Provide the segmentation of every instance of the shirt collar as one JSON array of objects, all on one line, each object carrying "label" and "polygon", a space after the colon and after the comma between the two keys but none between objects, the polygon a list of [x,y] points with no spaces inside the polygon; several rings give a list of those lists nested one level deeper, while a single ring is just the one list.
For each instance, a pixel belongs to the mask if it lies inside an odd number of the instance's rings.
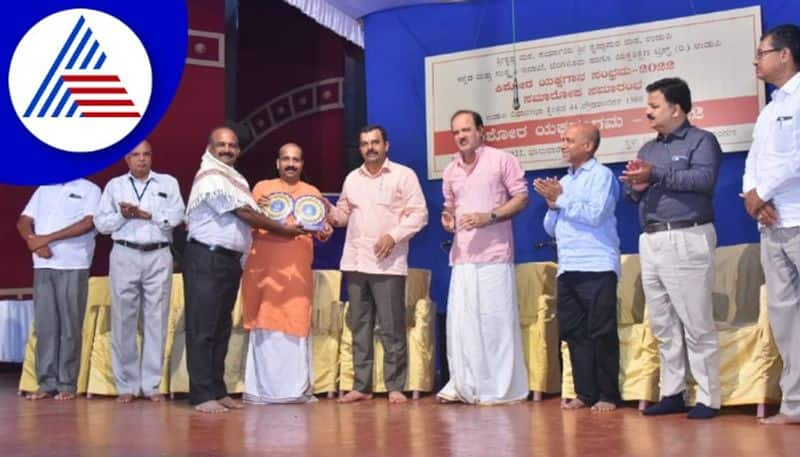
[{"label": "shirt collar", "polygon": [[475,151],[475,161],[471,165],[467,165],[463,160],[463,158],[460,152],[457,152],[455,158],[458,166],[463,169],[472,166],[476,165],[484,149],[484,145],[482,143]]},{"label": "shirt collar", "polygon": [[577,171],[583,170],[589,171],[590,170],[597,164],[597,159],[593,157],[592,157],[581,165],[576,172],[575,170],[574,172],[572,167],[571,165],[568,169],[568,174],[573,175],[577,173]]},{"label": "shirt collar", "polygon": [[676,129],[665,136],[659,133],[657,136],[657,140],[662,142],[666,142],[672,137],[680,139],[684,139],[688,133],[689,129],[691,128],[691,124],[689,122],[687,118],[680,127]]},{"label": "shirt collar", "polygon": [[376,177],[381,175],[385,173],[391,172],[391,167],[392,169],[393,164],[387,156],[381,168],[377,174],[371,174],[366,167],[366,164],[362,164],[359,169],[362,174],[368,177]]},{"label": "shirt collar", "polygon": [[773,99],[777,96],[781,98],[790,96],[796,92],[800,86],[800,71],[791,78],[780,88],[776,89],[772,95]]},{"label": "shirt collar", "polygon": [[[143,182],[151,181],[149,180],[157,181],[157,175],[152,169],[149,173],[148,178]],[[129,178],[133,179],[135,181],[140,181],[139,179],[132,175],[133,174],[129,171],[127,174]]]}]

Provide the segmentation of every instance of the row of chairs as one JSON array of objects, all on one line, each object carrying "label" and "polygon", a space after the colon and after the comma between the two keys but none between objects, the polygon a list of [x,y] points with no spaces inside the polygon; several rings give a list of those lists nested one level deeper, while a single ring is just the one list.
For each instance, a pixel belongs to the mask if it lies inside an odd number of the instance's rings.
[{"label": "row of chairs", "polygon": [[[746,244],[718,248],[716,252],[716,281],[714,291],[714,314],[718,329],[721,349],[722,405],[759,404],[758,414],[763,415],[764,404],[780,402],[779,378],[782,366],[768,323],[758,244]],[[552,262],[535,262],[516,265],[521,332],[530,390],[537,401],[545,393],[561,393],[566,399],[575,397],[568,348],[560,342],[556,306],[556,264]],[[639,401],[641,407],[659,399],[659,370],[658,345],[647,320],[638,255],[622,255],[622,269],[618,289],[618,333],[620,341],[620,389],[624,401]],[[315,393],[333,395],[353,388],[352,338],[344,318],[349,304],[341,302],[342,273],[336,270],[315,270],[311,336]],[[435,327],[436,307],[429,295],[431,274],[429,270],[410,269],[406,287],[407,329],[409,354],[407,388],[415,396],[434,389]],[[83,346],[78,391],[90,395],[116,395],[110,361],[110,296],[107,277],[92,277],[90,281],[89,296],[83,330]],[[176,274],[173,279],[171,306],[161,391],[171,394],[188,392],[185,350],[182,275]],[[225,379],[230,393],[242,392],[245,360],[248,342],[247,332],[242,328],[241,297],[233,310],[233,330],[226,362]],[[28,341],[20,391],[32,391],[37,389],[34,368],[34,334]],[[382,347],[376,336],[373,380],[375,392],[384,392]],[[689,394],[691,402],[696,388],[690,384]]]},{"label": "row of chairs", "polygon": [[[314,270],[313,275],[314,284],[311,334],[314,378],[313,387],[314,393],[327,393],[330,397],[340,390],[352,390],[353,380],[352,335],[343,320],[349,304],[341,302],[342,272],[335,270]],[[77,393],[88,395],[117,395],[111,364],[110,291],[108,277],[92,277],[89,281],[89,290],[82,332],[82,349]],[[420,392],[432,391],[434,382],[434,345],[435,305],[429,296],[431,274],[429,270],[410,269],[406,286],[406,306],[409,355],[409,369],[406,389],[418,397]],[[182,274],[174,274],[173,278],[168,327],[160,392],[172,395],[188,392],[189,382],[186,366],[185,323]],[[233,325],[225,367],[225,380],[229,393],[241,393],[244,389],[244,366],[248,345],[248,333],[243,327],[241,293],[233,309]],[[20,392],[36,391],[38,387],[35,374],[35,355],[36,335],[32,330],[26,346],[22,375],[19,386]],[[376,335],[374,392],[385,392],[382,369],[383,351]]]}]

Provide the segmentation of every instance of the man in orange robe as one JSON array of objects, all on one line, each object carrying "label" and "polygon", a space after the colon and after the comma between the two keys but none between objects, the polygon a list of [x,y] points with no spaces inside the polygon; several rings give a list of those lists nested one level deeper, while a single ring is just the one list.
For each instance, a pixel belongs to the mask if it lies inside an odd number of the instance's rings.
[{"label": "man in orange robe", "polygon": [[[242,288],[244,307],[244,327],[251,331],[246,364],[244,402],[256,404],[306,402],[312,400],[311,355],[310,327],[313,286],[312,282],[313,236],[324,241],[332,234],[332,227],[326,223],[322,230],[289,238],[260,229],[253,229],[251,246],[244,268]],[[288,143],[279,149],[277,164],[279,178],[258,182],[253,190],[253,196],[260,206],[267,207],[272,195],[278,193],[288,194],[294,200],[307,195],[323,198],[318,189],[300,180],[303,166],[302,150],[296,144]]]}]

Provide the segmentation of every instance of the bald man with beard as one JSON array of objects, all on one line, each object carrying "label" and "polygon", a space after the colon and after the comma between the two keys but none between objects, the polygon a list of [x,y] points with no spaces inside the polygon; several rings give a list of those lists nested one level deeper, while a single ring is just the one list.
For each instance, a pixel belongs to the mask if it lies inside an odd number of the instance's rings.
[{"label": "bald man with beard", "polygon": [[[312,394],[311,343],[309,339],[313,290],[312,264],[313,258],[313,238],[326,241],[333,231],[329,223],[325,223],[322,231],[302,233],[292,238],[259,228],[252,229],[252,242],[244,269],[242,288],[244,304],[244,327],[250,331],[245,377],[244,402],[253,404],[302,403],[315,400]],[[322,195],[317,188],[301,180],[304,161],[302,149],[296,144],[288,142],[279,149],[276,165],[279,178],[258,182],[253,189],[253,197],[261,207],[268,207],[274,194],[287,194],[294,200],[308,195],[323,199]],[[291,215],[287,218],[291,223],[296,222]]]}]

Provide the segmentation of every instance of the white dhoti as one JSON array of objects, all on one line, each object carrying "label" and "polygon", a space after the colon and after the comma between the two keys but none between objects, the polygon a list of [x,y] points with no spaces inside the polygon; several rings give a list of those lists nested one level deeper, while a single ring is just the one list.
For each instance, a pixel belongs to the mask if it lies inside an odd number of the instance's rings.
[{"label": "white dhoti", "polygon": [[309,338],[290,335],[277,331],[255,329],[250,332],[245,374],[245,391],[242,398],[246,403],[257,404],[286,403],[302,403],[316,400],[312,393],[312,358]]},{"label": "white dhoti", "polygon": [[459,264],[452,268],[447,311],[447,351],[450,380],[437,396],[445,400],[479,404],[498,404],[524,400],[528,394],[527,372],[523,354],[515,280],[514,264],[504,263],[500,264]]}]

